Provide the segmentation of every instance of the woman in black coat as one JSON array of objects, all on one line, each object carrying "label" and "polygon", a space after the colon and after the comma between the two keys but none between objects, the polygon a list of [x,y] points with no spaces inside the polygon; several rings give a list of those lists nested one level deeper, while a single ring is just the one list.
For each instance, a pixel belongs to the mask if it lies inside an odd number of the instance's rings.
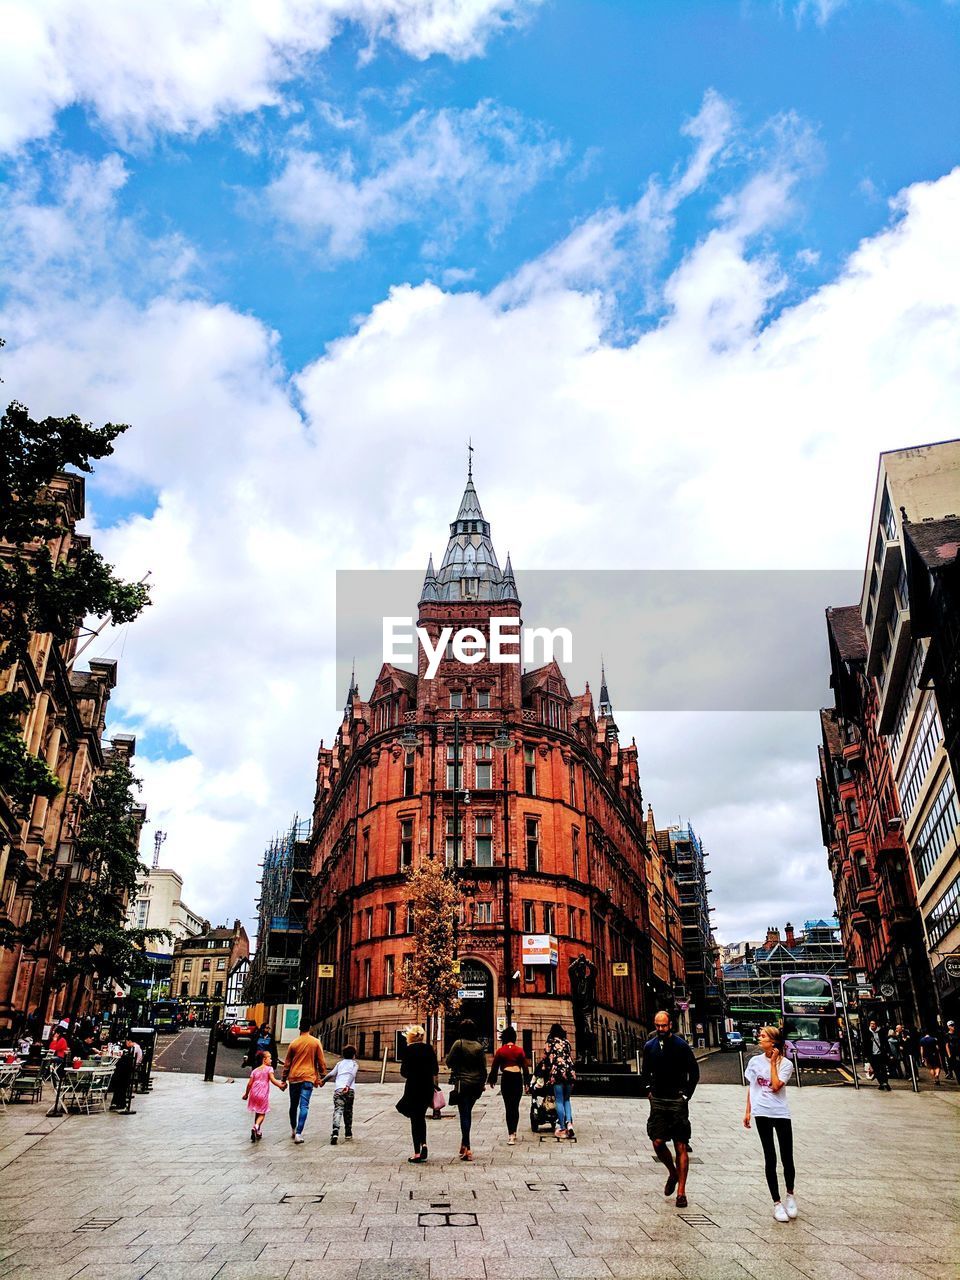
[{"label": "woman in black coat", "polygon": [[397,1105],[397,1110],[409,1117],[414,1151],[408,1162],[413,1163],[424,1163],[428,1157],[426,1138],[426,1111],[433,1107],[433,1097],[438,1086],[439,1066],[435,1051],[425,1040],[425,1029],[419,1025],[412,1025],[405,1030],[407,1045],[399,1072],[405,1081],[404,1093]]}]

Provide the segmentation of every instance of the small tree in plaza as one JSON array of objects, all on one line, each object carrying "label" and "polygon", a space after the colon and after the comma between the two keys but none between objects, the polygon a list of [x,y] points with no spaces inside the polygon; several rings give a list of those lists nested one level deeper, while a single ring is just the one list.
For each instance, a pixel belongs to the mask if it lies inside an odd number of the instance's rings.
[{"label": "small tree in plaza", "polygon": [[426,1018],[429,1029],[439,1013],[448,1016],[459,1008],[459,979],[454,970],[456,927],[463,900],[463,896],[450,873],[437,858],[428,858],[408,874],[408,890],[413,909],[415,944],[412,961],[402,980],[402,997],[415,1015]]}]

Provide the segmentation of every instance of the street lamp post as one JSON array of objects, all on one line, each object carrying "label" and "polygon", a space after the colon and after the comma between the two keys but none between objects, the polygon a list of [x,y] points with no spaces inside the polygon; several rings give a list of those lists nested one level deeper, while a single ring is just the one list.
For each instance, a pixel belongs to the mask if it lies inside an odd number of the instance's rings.
[{"label": "street lamp post", "polygon": [[506,1027],[513,1027],[513,965],[511,915],[511,869],[509,827],[509,802],[507,753],[511,744],[506,724],[501,724],[496,735],[491,742],[491,746],[503,755],[503,829],[504,851],[503,914],[503,956],[505,1011]]}]

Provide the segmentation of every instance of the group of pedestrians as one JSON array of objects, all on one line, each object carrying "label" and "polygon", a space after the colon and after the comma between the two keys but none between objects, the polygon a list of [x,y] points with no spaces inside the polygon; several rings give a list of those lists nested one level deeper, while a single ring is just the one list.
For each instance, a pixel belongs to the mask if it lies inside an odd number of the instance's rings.
[{"label": "group of pedestrians", "polygon": [[[699,1065],[688,1042],[673,1031],[671,1015],[662,1009],[654,1017],[655,1034],[644,1045],[640,1079],[651,1106],[646,1128],[655,1154],[668,1170],[663,1195],[674,1196],[677,1209],[689,1206],[686,1193],[692,1132],[688,1106],[700,1079]],[[793,1065],[785,1056],[782,1030],[768,1025],[759,1031],[759,1053],[751,1058],[744,1072],[748,1087],[743,1127],[755,1126],[763,1150],[765,1178],[773,1201],[773,1217],[783,1224],[799,1216],[795,1193],[792,1122],[785,1087],[793,1072]],[[778,1174],[777,1146],[785,1184],[785,1198],[781,1198]]]},{"label": "group of pedestrians", "polygon": [[[517,1044],[515,1028],[507,1028],[501,1033],[499,1046],[488,1071],[487,1056],[474,1021],[467,1019],[458,1024],[459,1033],[444,1060],[450,1072],[449,1102],[458,1108],[461,1141],[458,1159],[464,1162],[473,1162],[471,1143],[473,1109],[485,1088],[495,1088],[499,1079],[509,1146],[517,1143],[520,1104],[523,1094],[531,1090],[531,1067],[524,1050]],[[410,1120],[413,1153],[408,1163],[424,1163],[428,1158],[426,1113],[447,1102],[439,1093],[439,1063],[433,1047],[426,1043],[425,1027],[415,1023],[405,1030],[407,1045],[400,1071],[406,1086],[396,1109]],[[575,1139],[570,1095],[575,1076],[573,1049],[561,1024],[552,1024],[536,1073],[544,1079],[544,1087],[552,1092],[556,1109],[555,1136],[558,1141]]]},{"label": "group of pedestrians", "polygon": [[[654,1018],[654,1034],[643,1047],[640,1084],[651,1105],[646,1129],[655,1154],[668,1171],[663,1195],[675,1198],[676,1208],[685,1208],[692,1133],[688,1106],[701,1076],[696,1056],[686,1040],[674,1032],[670,1012],[660,1010]],[[254,1119],[250,1141],[259,1141],[272,1087],[290,1092],[291,1140],[301,1144],[313,1090],[334,1079],[332,1145],[337,1145],[342,1127],[345,1140],[351,1139],[357,1066],[355,1046],[348,1045],[336,1067],[328,1072],[320,1041],[306,1029],[290,1044],[278,1078],[274,1072],[276,1050],[268,1048],[269,1028],[264,1026],[249,1056],[255,1064],[243,1096]],[[785,1054],[782,1029],[767,1025],[759,1031],[759,1053],[752,1057],[743,1072],[748,1088],[742,1126],[756,1129],[763,1153],[764,1171],[776,1222],[785,1223],[797,1218],[792,1120],[786,1090],[795,1068]],[[521,1098],[532,1084],[531,1066],[511,1027],[503,1031],[490,1067],[476,1024],[468,1019],[459,1024],[459,1034],[444,1059],[450,1071],[450,1103],[459,1109],[461,1162],[473,1162],[471,1143],[473,1109],[486,1088],[500,1084],[508,1146],[517,1142]],[[435,1114],[446,1102],[439,1090],[439,1061],[422,1024],[405,1028],[406,1049],[400,1068],[405,1088],[395,1108],[409,1120],[413,1150],[408,1163],[419,1164],[428,1161],[427,1112]],[[955,1074],[960,1063],[960,1041],[953,1021],[948,1022],[943,1045],[933,1032],[915,1041],[901,1025],[889,1033],[873,1020],[864,1035],[864,1049],[881,1089],[889,1089],[888,1071],[901,1072],[906,1054],[918,1054],[937,1082],[944,1060]],[[536,1070],[553,1094],[556,1108],[555,1134],[557,1141],[574,1138],[570,1093],[576,1078],[572,1048],[561,1024],[552,1025]],[[779,1168],[783,1176],[785,1194],[781,1196]]]},{"label": "group of pedestrians", "polygon": [[927,1069],[935,1086],[939,1088],[943,1071],[960,1082],[960,1041],[954,1020],[948,1021],[943,1032],[931,1027],[922,1036],[909,1026],[882,1027],[876,1019],[871,1019],[862,1037],[862,1048],[870,1076],[876,1081],[880,1091],[891,1091],[889,1078],[910,1078],[920,1067]]},{"label": "group of pedestrians", "polygon": [[331,1145],[337,1145],[342,1127],[344,1140],[352,1140],[355,1086],[357,1074],[356,1047],[346,1045],[341,1058],[334,1068],[328,1071],[321,1042],[306,1026],[290,1044],[277,1077],[275,1067],[278,1061],[278,1049],[269,1024],[264,1023],[254,1038],[244,1064],[253,1066],[243,1097],[253,1118],[250,1137],[253,1144],[262,1139],[263,1124],[270,1109],[270,1095],[272,1087],[289,1093],[289,1115],[292,1142],[299,1145],[306,1141],[303,1137],[314,1089],[323,1087],[327,1081],[334,1080]]}]

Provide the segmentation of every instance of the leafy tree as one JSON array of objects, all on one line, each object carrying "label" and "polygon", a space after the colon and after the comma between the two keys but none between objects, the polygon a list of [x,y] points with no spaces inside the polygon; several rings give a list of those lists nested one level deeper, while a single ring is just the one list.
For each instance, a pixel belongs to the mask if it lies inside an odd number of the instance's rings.
[{"label": "leafy tree", "polygon": [[[95,428],[75,416],[34,420],[25,406],[13,400],[0,420],[0,676],[26,656],[32,633],[50,633],[59,645],[69,640],[87,615],[109,618],[116,625],[134,620],[150,600],[144,584],[122,582],[100,555],[86,546],[77,547],[66,563],[56,564],[51,549],[52,542],[67,530],[50,484],[59,473],[70,467],[87,474],[93,470],[92,462],[112,453],[114,440],[128,428],[122,423]],[[61,785],[44,761],[29,753],[21,735],[22,717],[30,709],[27,697],[17,689],[0,694],[0,788],[20,812],[26,811],[34,795],[55,796]]]},{"label": "leafy tree", "polygon": [[411,966],[403,977],[401,990],[404,1001],[416,1015],[422,1013],[429,1019],[441,1012],[450,1016],[459,1006],[459,978],[453,971],[456,925],[463,897],[452,876],[438,859],[430,858],[408,873],[408,896],[413,905],[415,944]]},{"label": "leafy tree", "polygon": [[[139,820],[133,791],[141,786],[124,757],[114,755],[94,781],[89,802],[73,796],[79,819],[74,862],[79,867],[80,879],[70,882],[58,951],[69,959],[53,958],[52,987],[57,988],[82,975],[124,984],[148,976],[150,967],[144,953],[147,943],[172,937],[167,930],[126,928],[126,908],[143,870],[138,855]],[[53,928],[64,889],[63,877],[50,874],[35,889],[32,917],[23,934],[23,941],[35,946]],[[51,864],[55,854],[47,855]]]}]

